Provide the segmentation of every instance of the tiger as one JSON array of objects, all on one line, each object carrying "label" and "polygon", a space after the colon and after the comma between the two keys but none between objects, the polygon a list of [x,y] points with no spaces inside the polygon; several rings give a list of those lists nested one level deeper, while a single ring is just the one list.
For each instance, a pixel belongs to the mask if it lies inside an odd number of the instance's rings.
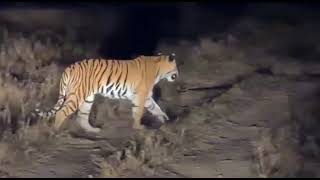
[{"label": "tiger", "polygon": [[169,82],[175,82],[179,75],[176,63],[176,57],[174,53],[167,55],[163,55],[160,53],[152,56],[146,56],[142,55],[128,60],[104,59],[87,59],[71,64],[63,71],[59,86],[59,94],[57,102],[51,110],[47,111],[42,111],[36,107],[35,112],[41,118],[50,118],[55,116],[53,126],[55,130],[59,130],[65,121],[69,116],[77,111],[76,121],[84,131],[98,133],[102,128],[94,127],[89,123],[89,117],[93,103],[94,103],[95,95],[99,94],[110,99],[126,99],[132,102],[132,114],[133,122],[132,129],[142,130],[146,128],[141,122],[142,117],[144,113],[144,107],[154,116],[155,116],[163,123],[169,119],[167,115],[153,99],[153,88],[160,80],[165,79]]}]

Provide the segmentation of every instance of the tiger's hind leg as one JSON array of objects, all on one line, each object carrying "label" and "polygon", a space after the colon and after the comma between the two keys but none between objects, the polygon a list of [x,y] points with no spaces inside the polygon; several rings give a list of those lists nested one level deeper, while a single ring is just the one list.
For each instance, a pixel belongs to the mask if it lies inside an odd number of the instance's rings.
[{"label": "tiger's hind leg", "polygon": [[78,109],[78,106],[76,102],[77,102],[75,98],[76,98],[71,92],[71,95],[69,95],[62,106],[62,108],[61,109],[57,111],[55,118],[54,126],[55,130],[59,130],[63,124],[66,119]]},{"label": "tiger's hind leg", "polygon": [[80,105],[79,110],[77,114],[77,121],[82,128],[86,131],[96,133],[100,132],[101,129],[100,128],[96,128],[89,124],[89,118],[93,103],[94,103],[94,95],[90,95],[92,96],[87,97],[85,101]]}]

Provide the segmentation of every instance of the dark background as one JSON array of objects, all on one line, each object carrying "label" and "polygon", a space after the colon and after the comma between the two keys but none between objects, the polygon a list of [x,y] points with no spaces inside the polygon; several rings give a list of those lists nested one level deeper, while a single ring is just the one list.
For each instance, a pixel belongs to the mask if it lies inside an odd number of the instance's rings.
[{"label": "dark background", "polygon": [[[44,3],[36,2],[1,2],[0,5],[3,9],[10,8],[26,9],[39,8],[44,9],[49,8],[55,8],[69,10],[74,10],[88,12],[101,12],[103,18],[103,12],[114,11],[116,16],[121,16],[122,21],[118,24],[113,33],[101,38],[103,42],[100,49],[101,55],[114,58],[129,58],[141,54],[153,54],[159,40],[169,39],[173,41],[177,39],[195,40],[200,36],[222,32],[232,28],[235,22],[246,16],[251,16],[265,23],[272,23],[276,21],[281,21],[284,23],[298,24],[308,20],[316,20],[319,16],[319,3],[278,3],[238,2],[230,2],[226,3],[218,2],[190,2],[186,3],[178,2],[154,2],[150,3],[144,2],[135,3],[125,2],[120,3],[112,2],[75,2],[71,1],[66,3],[49,1]],[[92,29],[97,28],[93,26]]]}]

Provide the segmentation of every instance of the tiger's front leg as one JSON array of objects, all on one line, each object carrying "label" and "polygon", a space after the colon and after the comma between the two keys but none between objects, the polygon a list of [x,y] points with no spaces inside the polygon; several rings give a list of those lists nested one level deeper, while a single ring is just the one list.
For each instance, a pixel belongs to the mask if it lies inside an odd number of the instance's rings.
[{"label": "tiger's front leg", "polygon": [[163,112],[159,106],[154,100],[152,97],[149,97],[146,101],[145,106],[150,113],[155,116],[157,116],[158,119],[163,123],[166,121],[164,120],[169,120],[169,119],[166,113]]},{"label": "tiger's front leg", "polygon": [[141,130],[146,128],[145,127],[142,123],[141,125],[141,121],[144,111],[144,106],[146,98],[146,92],[142,91],[140,91],[134,98],[132,102],[133,102],[132,113],[134,121],[133,124],[133,129],[137,129]]}]

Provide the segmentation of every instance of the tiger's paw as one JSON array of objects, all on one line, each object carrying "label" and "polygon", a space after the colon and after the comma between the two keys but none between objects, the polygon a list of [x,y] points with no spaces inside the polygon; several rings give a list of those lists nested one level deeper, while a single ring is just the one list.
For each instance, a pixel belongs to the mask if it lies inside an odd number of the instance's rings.
[{"label": "tiger's paw", "polygon": [[143,130],[146,129],[144,125],[139,124],[138,126],[138,124],[134,124],[133,127],[133,129],[139,130]]},{"label": "tiger's paw", "polygon": [[101,132],[101,128],[92,128],[94,127],[85,129],[85,131],[89,132],[90,133],[97,133]]},{"label": "tiger's paw", "polygon": [[165,115],[161,115],[157,116],[157,117],[161,123],[166,123],[164,122],[169,120],[168,116],[164,114]]}]

